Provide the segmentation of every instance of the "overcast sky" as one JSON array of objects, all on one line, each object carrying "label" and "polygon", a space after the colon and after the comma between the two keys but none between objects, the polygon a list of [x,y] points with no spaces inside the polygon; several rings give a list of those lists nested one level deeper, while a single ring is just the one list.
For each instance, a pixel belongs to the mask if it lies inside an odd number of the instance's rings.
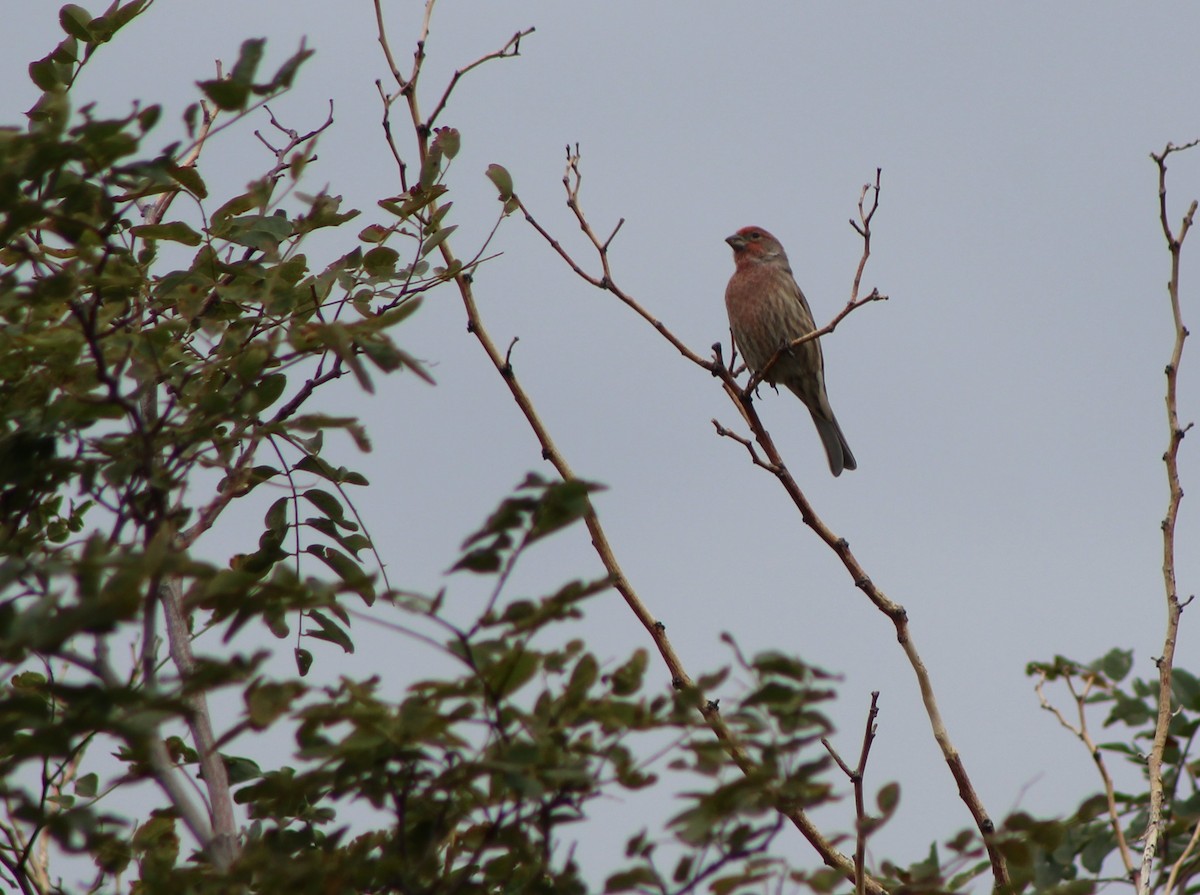
[{"label": "overcast sky", "polygon": [[[764,391],[760,412],[817,512],[850,543],[878,586],[909,609],[914,637],[935,680],[950,733],[994,819],[1017,807],[1064,814],[1099,786],[1085,751],[1039,709],[1024,664],[1059,653],[1089,661],[1115,645],[1134,649],[1137,673],[1152,677],[1164,626],[1159,522],[1165,510],[1163,370],[1173,337],[1165,287],[1169,262],[1158,224],[1154,149],[1200,136],[1194,71],[1200,7],[1189,3],[915,3],[443,2],[435,14],[423,84],[430,109],[450,72],[534,25],[519,58],[490,64],[462,81],[441,121],[462,131],[463,150],[450,172],[457,255],[473,255],[498,209],[485,166],[505,164],[525,201],[589,269],[596,270],[562,201],[564,145],[578,141],[583,151],[583,203],[598,231],[627,219],[611,253],[616,280],[698,352],[727,335],[722,293],[733,266],[724,236],[753,223],[778,235],[819,322],[845,303],[861,244],[848,224],[862,185],[883,168],[883,188],[865,285],[892,297],[857,311],[824,343],[829,394],[860,468],[832,479],[806,411],[792,396]],[[498,344],[519,336],[512,363],[577,474],[608,485],[597,506],[621,563],[694,675],[730,661],[718,638],[728,631],[747,652],[781,648],[843,676],[836,742],[855,750],[871,689],[883,691],[868,783],[902,782],[900,818],[873,840],[874,854],[908,860],[970,822],[935,746],[891,624],[871,608],[832,553],[804,526],[777,483],[709,423],[740,424],[721,388],[609,295],[586,287],[516,218],[503,224],[492,248],[504,252],[475,275],[482,317]],[[374,433],[375,452],[336,458],[373,480],[359,504],[396,585],[429,592],[446,585],[465,613],[479,593],[470,580],[444,576],[462,540],[530,469],[551,473],[505,386],[467,332],[456,292],[437,291],[396,339],[431,366],[436,388],[404,375],[382,381],[375,397],[338,392]],[[316,51],[292,95],[271,106],[283,123],[302,131],[319,125],[332,98],[336,119],[305,182],[311,192],[325,185],[366,214],[330,246],[324,262],[350,249],[359,226],[377,218],[375,201],[400,190],[382,134],[374,79],[387,77],[369,2],[159,2],[89,66],[75,94],[122,114],[132,97],[165,104],[162,145],[218,58],[232,63],[242,38],[265,36],[275,65],[305,38]],[[0,39],[0,123],[17,123],[36,96],[24,69],[59,40],[56,3],[19,0]],[[416,648],[359,622],[354,659],[317,645],[329,673],[381,671],[395,687],[424,670]],[[214,195],[239,189],[272,161],[250,131],[267,127],[265,114],[216,141],[200,165]],[[537,594],[600,570],[582,529],[542,545],[513,589]],[[601,659],[616,661],[651,642],[614,592],[593,602],[584,633]],[[385,6],[395,55],[407,69],[423,4],[394,0]],[[1179,530],[1180,593],[1193,593],[1200,571],[1195,510],[1186,502]],[[1200,193],[1200,155],[1177,157],[1171,179],[1173,219]],[[225,558],[259,533],[258,508],[211,538],[204,549]],[[1180,391],[1185,422],[1200,408],[1200,358],[1185,356]],[[620,802],[603,808],[624,840],[643,820]],[[1185,264],[1185,313],[1200,326],[1193,280],[1200,236]],[[1181,462],[1185,487],[1200,488],[1200,464],[1189,438]],[[1178,661],[1196,670],[1195,631],[1184,628]],[[718,696],[736,696],[737,675]]]}]

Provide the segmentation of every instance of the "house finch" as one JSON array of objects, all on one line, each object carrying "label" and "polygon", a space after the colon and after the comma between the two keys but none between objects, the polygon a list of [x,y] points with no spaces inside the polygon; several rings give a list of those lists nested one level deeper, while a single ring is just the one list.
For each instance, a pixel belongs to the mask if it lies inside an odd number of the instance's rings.
[{"label": "house finch", "polygon": [[[725,240],[733,249],[736,269],[727,286],[725,300],[734,340],[750,369],[760,371],[782,346],[815,330],[814,318],[803,294],[794,278],[785,252],[778,240],[763,228],[746,226]],[[792,391],[808,408],[824,447],[832,473],[836,477],[845,469],[857,469],[857,464],[831,408],[825,387],[822,352],[818,340],[813,339],[785,352],[771,368],[764,379],[771,384],[782,384]]]}]

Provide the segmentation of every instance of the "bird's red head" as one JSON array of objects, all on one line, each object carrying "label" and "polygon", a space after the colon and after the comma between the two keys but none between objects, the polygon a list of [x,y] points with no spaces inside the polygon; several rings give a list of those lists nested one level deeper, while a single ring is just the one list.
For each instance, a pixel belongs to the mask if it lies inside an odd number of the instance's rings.
[{"label": "bird's red head", "polygon": [[782,257],[786,260],[786,256],[780,243],[771,233],[760,227],[746,226],[724,240],[733,248],[735,263],[739,264],[766,261]]}]

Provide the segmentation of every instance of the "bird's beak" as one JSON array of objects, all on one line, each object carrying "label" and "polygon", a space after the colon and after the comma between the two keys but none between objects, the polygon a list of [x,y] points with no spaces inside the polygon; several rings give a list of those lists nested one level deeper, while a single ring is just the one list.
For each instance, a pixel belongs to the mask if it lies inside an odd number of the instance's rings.
[{"label": "bird's beak", "polygon": [[735,234],[726,238],[725,241],[736,251],[740,250],[745,247],[747,240],[739,234]]}]

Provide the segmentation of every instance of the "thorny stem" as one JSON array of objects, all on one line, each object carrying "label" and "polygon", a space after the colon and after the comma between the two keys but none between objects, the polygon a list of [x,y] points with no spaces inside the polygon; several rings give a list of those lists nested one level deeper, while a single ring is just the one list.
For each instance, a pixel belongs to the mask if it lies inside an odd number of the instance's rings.
[{"label": "thorny stem", "polygon": [[[673,686],[679,690],[694,693],[696,706],[733,761],[745,774],[754,770],[753,762],[720,715],[716,704],[705,699],[699,692],[667,637],[665,626],[654,617],[638,595],[620,565],[594,509],[590,507],[584,519],[597,555],[608,573],[611,583],[649,634],[671,675]],[[468,331],[474,335],[510,392],[541,446],[543,457],[551,463],[564,481],[576,480],[576,475],[556,445],[506,356],[491,338],[480,317],[469,272],[461,271],[454,278],[466,310]],[[403,96],[408,106],[416,138],[419,159],[423,163],[428,154],[430,133],[420,113],[415,85],[419,75],[434,0],[427,0],[425,20],[419,40],[412,74],[405,80],[392,65],[399,89],[391,95],[379,91],[386,107]],[[781,800],[777,808],[806,838],[826,863],[849,879],[854,879],[854,865],[820,831],[803,810]],[[686,356],[716,373],[717,368],[693,353],[663,327],[638,308]],[[437,247],[448,270],[453,268],[457,260],[447,239]],[[380,43],[390,57],[379,1],[375,0]],[[866,892],[872,895],[886,895],[885,891],[875,880],[867,880]],[[507,58],[511,53],[498,51],[484,58]],[[608,242],[597,242],[605,256]],[[436,211],[436,204],[429,207],[432,214]]]},{"label": "thorny stem", "polygon": [[[834,533],[820,518],[788,470],[753,405],[753,377],[746,388],[738,384],[732,369],[723,363],[718,344],[714,346],[714,360],[703,359],[614,282],[609,259],[609,241],[600,241],[579,204],[580,175],[578,146],[573,153],[568,146],[567,170],[563,180],[569,209],[596,251],[601,267],[600,277],[587,272],[535,218],[527,206],[516,199],[528,222],[581,279],[611,293],[649,323],[686,358],[722,381],[722,386],[746,422],[762,453],[761,458],[752,452],[753,461],[774,474],[799,511],[804,522],[837,554],[854,583],[893,624],[898,640],[914,672],[932,731],[963,801],[983,837],[997,889],[1009,885],[1009,874],[1003,854],[989,841],[995,827],[972,784],[962,760],[950,738],[938,706],[930,676],[913,641],[905,608],[887,597],[873,582],[844,539]],[[829,325],[803,338],[815,338],[831,331],[846,315],[866,303],[886,298],[875,291],[861,299],[857,292],[870,247],[871,220],[878,205],[879,174],[877,170],[876,193],[868,208],[865,198],[870,188],[864,188],[859,201],[860,221],[854,227],[865,242],[849,303]],[[718,425],[719,434],[728,432]]]},{"label": "thorny stem", "polygon": [[1172,711],[1171,702],[1173,663],[1182,608],[1177,589],[1175,565],[1175,527],[1183,495],[1178,472],[1178,451],[1187,429],[1180,426],[1177,408],[1178,371],[1188,330],[1183,322],[1179,293],[1181,250],[1197,210],[1197,201],[1192,201],[1180,224],[1177,235],[1171,226],[1167,207],[1167,158],[1171,153],[1188,149],[1200,144],[1199,139],[1179,147],[1169,143],[1162,152],[1150,155],[1157,165],[1160,223],[1171,258],[1168,292],[1175,330],[1175,339],[1170,360],[1166,368],[1167,386],[1165,399],[1169,432],[1168,447],[1164,454],[1169,490],[1167,513],[1161,524],[1163,539],[1163,575],[1167,614],[1162,656],[1156,660],[1159,674],[1158,710],[1153,743],[1147,763],[1150,789],[1150,801],[1138,885],[1138,895],[1148,895],[1154,859],[1165,825],[1163,814],[1164,791],[1162,765]]}]

